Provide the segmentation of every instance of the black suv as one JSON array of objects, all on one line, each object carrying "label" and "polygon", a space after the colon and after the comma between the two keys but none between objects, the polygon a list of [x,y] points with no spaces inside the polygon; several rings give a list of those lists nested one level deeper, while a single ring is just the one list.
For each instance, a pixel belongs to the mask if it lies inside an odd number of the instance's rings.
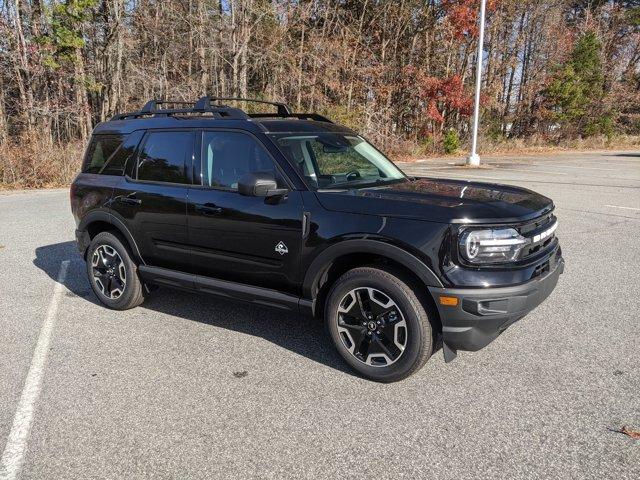
[{"label": "black suv", "polygon": [[150,101],[138,112],[119,115],[96,126],[80,173],[70,189],[78,248],[86,260],[88,277],[95,294],[108,308],[127,309],[139,305],[156,286],[169,286],[223,296],[324,318],[328,334],[345,361],[367,378],[387,382],[399,380],[420,369],[441,341],[446,362],[454,359],[458,350],[475,351],[485,346],[539,304],[552,292],[565,265],[554,232],[557,225],[552,200],[523,188],[465,181],[408,177],[362,136],[319,115],[292,113],[285,104],[267,102],[278,110],[272,114],[252,114],[220,104],[234,99],[204,97],[194,103],[166,108],[170,102]]}]

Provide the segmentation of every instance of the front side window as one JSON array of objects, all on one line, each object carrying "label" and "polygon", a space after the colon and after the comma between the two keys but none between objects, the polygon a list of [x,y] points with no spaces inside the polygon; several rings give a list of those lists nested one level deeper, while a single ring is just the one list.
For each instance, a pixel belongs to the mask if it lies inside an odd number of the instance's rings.
[{"label": "front side window", "polygon": [[269,173],[277,181],[280,187],[284,186],[273,161],[262,145],[249,135],[237,132],[222,131],[218,132],[207,131],[203,133],[202,150],[202,163],[201,180],[203,186],[233,190],[237,190],[238,182],[241,176],[247,173]]},{"label": "front side window", "polygon": [[137,180],[154,181],[172,183],[188,183],[185,166],[191,159],[193,147],[193,132],[169,132],[164,131],[160,132],[153,132],[148,135],[138,159],[137,170]]},{"label": "front side window", "polygon": [[387,158],[361,137],[335,133],[324,132],[315,134],[278,134],[272,136],[281,150],[299,170],[309,186],[313,188],[356,188],[374,185],[398,182],[406,180],[406,176]]},{"label": "front side window", "polygon": [[115,135],[111,134],[105,135],[98,134],[93,137],[86,154],[82,170],[83,173],[101,173],[101,171],[107,161],[114,153],[122,143],[124,139],[124,135]]}]

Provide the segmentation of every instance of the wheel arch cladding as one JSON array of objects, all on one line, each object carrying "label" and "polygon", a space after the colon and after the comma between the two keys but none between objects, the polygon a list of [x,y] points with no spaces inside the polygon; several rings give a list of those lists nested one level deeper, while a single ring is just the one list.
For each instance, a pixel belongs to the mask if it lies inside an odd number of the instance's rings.
[{"label": "wheel arch cladding", "polygon": [[[104,232],[110,232],[118,236],[125,246],[130,252],[137,263],[145,264],[141,256],[135,240],[123,222],[107,212],[93,212],[93,214],[88,214],[81,223],[79,229],[87,232],[91,240],[99,233]],[[86,247],[83,253],[86,256]]]},{"label": "wheel arch cladding", "polygon": [[432,270],[414,255],[398,247],[383,242],[372,240],[348,240],[327,248],[313,261],[306,273],[303,283],[303,296],[313,300],[312,310],[315,316],[322,316],[325,301],[331,286],[343,273],[355,267],[377,265],[391,267],[391,269],[399,272],[418,288],[423,297],[432,303],[433,299],[425,286],[442,286],[441,282]]}]

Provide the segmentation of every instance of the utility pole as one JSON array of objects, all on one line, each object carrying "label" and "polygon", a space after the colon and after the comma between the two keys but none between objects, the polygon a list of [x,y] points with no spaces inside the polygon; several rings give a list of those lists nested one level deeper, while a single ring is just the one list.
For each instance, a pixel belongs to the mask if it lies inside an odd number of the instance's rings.
[{"label": "utility pole", "polygon": [[480,24],[479,29],[476,72],[475,106],[474,111],[471,152],[466,161],[467,165],[476,166],[480,166],[480,158],[477,152],[477,140],[480,111],[480,95],[482,74],[483,52],[484,30],[485,18],[486,0],[481,0],[479,20]]}]

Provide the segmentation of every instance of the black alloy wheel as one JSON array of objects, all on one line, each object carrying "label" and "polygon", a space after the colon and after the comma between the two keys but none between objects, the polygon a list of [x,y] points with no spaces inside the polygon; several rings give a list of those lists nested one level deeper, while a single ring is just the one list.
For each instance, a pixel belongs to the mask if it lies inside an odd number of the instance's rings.
[{"label": "black alloy wheel", "polygon": [[401,311],[394,301],[386,294],[379,290],[371,287],[361,287],[350,290],[342,299],[338,308],[338,323],[337,328],[345,347],[356,359],[370,366],[386,366],[395,363],[403,354],[407,341],[407,326]]},{"label": "black alloy wheel", "polygon": [[112,247],[108,245],[100,245],[94,250],[91,261],[93,280],[104,296],[109,299],[117,299],[122,295],[126,287],[126,271],[124,263],[117,251]]},{"label": "black alloy wheel", "polygon": [[419,370],[433,353],[435,330],[432,326],[431,308],[424,286],[404,272],[389,266],[368,266],[355,268],[345,273],[335,281],[328,294],[324,309],[326,329],[338,352],[349,365],[364,377],[381,382],[392,382],[404,379]]},{"label": "black alloy wheel", "polygon": [[137,265],[133,260],[130,251],[125,245],[124,239],[114,232],[99,232],[92,240],[86,254],[87,272],[90,284],[99,301],[110,309],[123,310],[140,305],[144,300],[145,288],[138,276]]}]

